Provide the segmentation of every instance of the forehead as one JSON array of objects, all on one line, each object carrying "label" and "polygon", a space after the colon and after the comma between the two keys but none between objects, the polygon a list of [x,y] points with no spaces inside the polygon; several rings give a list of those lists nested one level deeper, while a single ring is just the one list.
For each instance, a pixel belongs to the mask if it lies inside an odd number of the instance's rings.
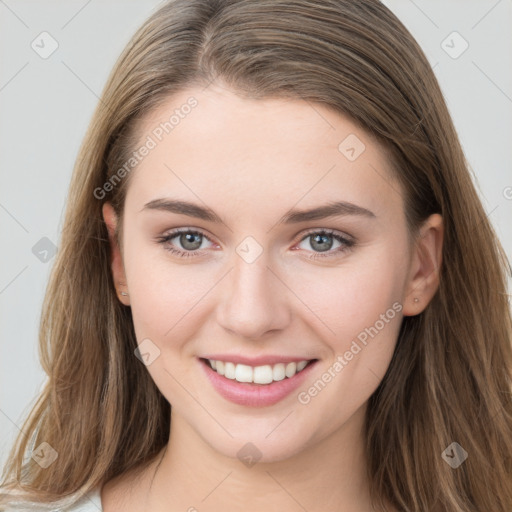
[{"label": "forehead", "polygon": [[142,121],[138,128],[139,147],[145,144],[151,148],[133,170],[127,198],[140,204],[166,194],[185,199],[201,199],[216,211],[229,207],[240,209],[246,206],[250,215],[250,205],[277,204],[290,207],[299,201],[303,207],[339,200],[358,202],[361,206],[383,211],[402,207],[400,187],[393,177],[387,152],[377,141],[350,119],[320,104],[297,99],[276,98],[256,100],[242,98],[224,87],[214,84],[206,88],[189,88],[170,97]]}]

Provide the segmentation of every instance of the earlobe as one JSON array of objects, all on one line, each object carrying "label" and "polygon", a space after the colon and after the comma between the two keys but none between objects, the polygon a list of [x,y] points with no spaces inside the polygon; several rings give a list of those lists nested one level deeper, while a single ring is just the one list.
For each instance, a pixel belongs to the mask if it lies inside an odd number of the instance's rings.
[{"label": "earlobe", "polygon": [[439,275],[442,262],[442,251],[444,232],[443,219],[440,214],[432,214],[423,224],[413,249],[412,260],[410,271],[406,285],[403,303],[403,312],[404,316],[413,316],[421,313],[427,306],[435,294],[439,286]]},{"label": "earlobe", "polygon": [[109,202],[104,202],[102,209],[103,217],[108,231],[111,256],[111,260],[110,262],[114,283],[119,300],[125,305],[130,305],[127,288],[127,284],[122,256],[116,233],[118,218],[113,207]]}]

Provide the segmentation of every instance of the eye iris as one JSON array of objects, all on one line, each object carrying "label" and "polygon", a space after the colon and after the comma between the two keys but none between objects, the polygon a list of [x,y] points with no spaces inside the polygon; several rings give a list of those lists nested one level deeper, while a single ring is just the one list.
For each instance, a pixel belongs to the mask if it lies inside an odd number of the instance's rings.
[{"label": "eye iris", "polygon": [[[312,239],[311,246],[316,249],[320,251],[327,251],[331,248],[333,244],[332,240],[332,236],[323,234],[318,234],[314,236],[312,236]],[[330,243],[328,241],[326,244],[326,240],[330,240],[331,238]]]},{"label": "eye iris", "polygon": [[[197,233],[184,233],[180,235],[180,243],[182,247],[188,250],[194,250],[198,249],[201,245],[201,235]],[[186,245],[191,243],[192,247]]]}]

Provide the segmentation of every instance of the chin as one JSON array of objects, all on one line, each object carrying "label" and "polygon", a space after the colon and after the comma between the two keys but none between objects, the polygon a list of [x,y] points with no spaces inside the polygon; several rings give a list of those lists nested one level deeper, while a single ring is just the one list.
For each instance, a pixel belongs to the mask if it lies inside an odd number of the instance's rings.
[{"label": "chin", "polygon": [[[226,434],[222,439],[204,439],[211,447],[221,455],[233,459],[237,459],[249,468],[254,464],[273,463],[284,461],[293,457],[305,449],[306,445],[304,438],[286,436],[286,428],[278,435],[274,432],[268,435],[267,431],[264,433],[260,430],[251,435],[250,430],[246,429],[242,435],[236,435],[232,431],[233,439]],[[268,432],[272,432],[271,428]]]}]

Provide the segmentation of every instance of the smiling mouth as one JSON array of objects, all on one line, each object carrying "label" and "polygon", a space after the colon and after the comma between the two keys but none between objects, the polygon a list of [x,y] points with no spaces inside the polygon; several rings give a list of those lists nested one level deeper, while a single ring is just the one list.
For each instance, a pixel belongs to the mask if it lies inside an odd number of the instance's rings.
[{"label": "smiling mouth", "polygon": [[230,362],[201,358],[201,361],[218,374],[235,381],[242,383],[266,385],[294,377],[296,374],[300,373],[307,367],[317,361],[317,359],[307,360],[303,360],[298,362],[280,363],[272,365],[251,366],[243,364],[237,364]]}]

